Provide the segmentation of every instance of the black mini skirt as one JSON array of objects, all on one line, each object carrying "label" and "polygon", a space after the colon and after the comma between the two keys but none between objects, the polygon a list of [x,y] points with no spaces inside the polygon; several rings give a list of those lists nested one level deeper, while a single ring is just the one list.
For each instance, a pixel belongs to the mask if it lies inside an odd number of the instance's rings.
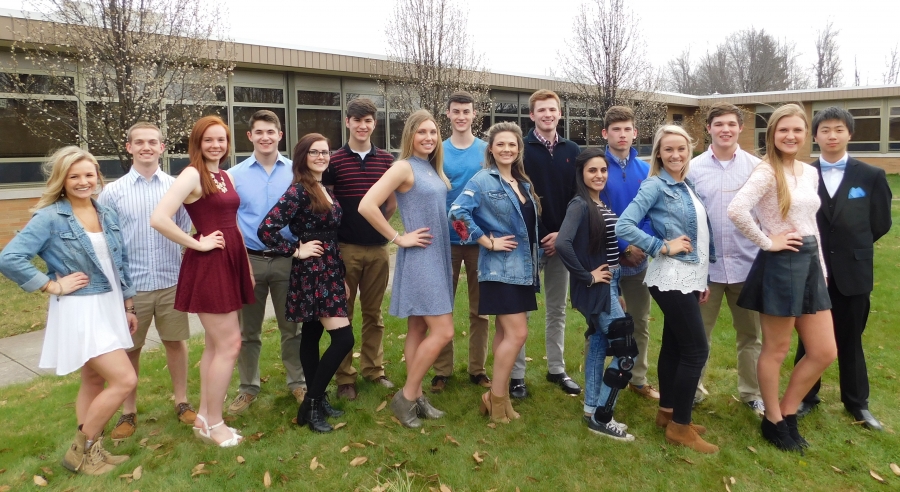
[{"label": "black mini skirt", "polygon": [[738,306],[772,316],[791,317],[798,317],[804,314],[811,314],[832,308],[820,261],[817,241],[815,236],[804,236],[798,252],[786,250],[774,252],[760,250],[752,265],[737,302]]},{"label": "black mini skirt", "polygon": [[537,310],[536,296],[535,289],[532,285],[517,285],[494,281],[479,282],[479,300],[478,315],[493,315],[514,314]]}]

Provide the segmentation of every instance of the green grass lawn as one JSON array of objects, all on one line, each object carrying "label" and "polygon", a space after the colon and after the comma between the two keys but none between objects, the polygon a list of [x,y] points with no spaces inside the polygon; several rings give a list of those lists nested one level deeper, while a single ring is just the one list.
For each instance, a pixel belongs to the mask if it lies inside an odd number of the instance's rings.
[{"label": "green grass lawn", "polygon": [[[297,406],[284,385],[284,372],[278,357],[278,333],[271,321],[266,324],[262,362],[263,392],[247,413],[231,421],[248,439],[238,448],[221,450],[202,444],[174,416],[164,355],[158,351],[144,354],[139,390],[139,427],[136,435],[113,451],[132,454],[133,458],[106,477],[73,476],[59,465],[76,425],[73,406],[79,376],[45,377],[0,391],[0,490],[32,488],[34,475],[44,476],[53,490],[263,490],[265,473],[271,477],[271,489],[331,491],[370,490],[399,476],[408,477],[412,490],[438,490],[442,484],[454,491],[475,491],[718,490],[746,491],[769,490],[882,490],[869,471],[883,476],[889,490],[900,489],[900,479],[891,472],[888,464],[900,462],[900,444],[897,439],[900,347],[894,330],[900,320],[896,306],[900,286],[895,273],[900,265],[900,228],[895,228],[876,247],[876,284],[865,342],[871,381],[871,411],[885,423],[886,433],[872,433],[854,424],[839,402],[836,363],[825,374],[820,408],[801,422],[804,435],[813,444],[804,456],[779,452],[759,437],[759,420],[736,399],[735,339],[726,308],[715,331],[706,385],[712,395],[695,410],[694,419],[709,428],[708,439],[722,449],[717,455],[703,455],[667,444],[654,424],[655,404],[626,391],[620,399],[615,419],[628,424],[637,441],[623,444],[592,435],[580,421],[582,397],[568,397],[545,380],[543,309],[531,317],[528,355],[534,359],[528,366],[529,399],[515,404],[523,418],[510,424],[491,426],[477,411],[480,392],[466,378],[467,338],[465,294],[458,295],[455,313],[457,350],[455,374],[446,392],[430,399],[449,415],[442,420],[426,421],[423,431],[406,430],[393,422],[388,408],[377,410],[392,395],[389,390],[362,381],[358,401],[335,403],[348,414],[333,421],[347,424],[329,435],[318,435],[290,424]],[[406,375],[401,361],[405,321],[386,316],[385,352],[388,377],[400,384]],[[583,384],[583,318],[570,310],[566,351],[569,374]],[[190,395],[196,405],[199,386],[197,364],[203,340],[193,339],[191,345]],[[653,309],[650,380],[654,381],[662,318],[657,308]],[[131,483],[118,475],[130,474],[140,465],[143,477]],[[893,210],[895,223],[900,220],[900,201]],[[368,459],[358,467],[350,464],[358,456]],[[202,462],[207,473],[191,475]],[[900,185],[900,177],[890,177],[895,191]],[[228,397],[235,395],[236,374]],[[782,370],[785,384],[790,365]],[[322,466],[310,469],[313,458]]]},{"label": "green grass lawn", "polygon": [[[41,293],[28,293],[19,288],[16,284],[4,276],[0,275],[0,321],[0,338],[21,334],[43,329],[46,323],[48,295]],[[46,265],[39,257],[33,261],[39,269],[46,272]]]}]

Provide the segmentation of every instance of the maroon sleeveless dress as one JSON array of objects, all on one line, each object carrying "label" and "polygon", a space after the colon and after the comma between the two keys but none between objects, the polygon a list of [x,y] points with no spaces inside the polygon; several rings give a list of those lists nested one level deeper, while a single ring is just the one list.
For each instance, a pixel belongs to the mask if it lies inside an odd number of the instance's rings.
[{"label": "maroon sleeveless dress", "polygon": [[198,233],[194,237],[206,236],[218,230],[223,233],[226,248],[202,252],[187,248],[183,258],[176,291],[175,310],[192,313],[228,313],[242,308],[243,304],[251,304],[255,302],[247,255],[237,221],[237,211],[240,204],[240,199],[228,175],[223,170],[214,175],[220,183],[223,179],[227,191],[210,194],[190,204],[184,205]]}]

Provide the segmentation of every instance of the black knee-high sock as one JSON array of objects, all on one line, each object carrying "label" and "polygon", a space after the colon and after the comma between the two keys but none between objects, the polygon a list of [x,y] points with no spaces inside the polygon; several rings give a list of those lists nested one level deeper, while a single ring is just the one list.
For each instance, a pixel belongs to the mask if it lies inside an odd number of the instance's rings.
[{"label": "black knee-high sock", "polygon": [[318,398],[323,396],[331,379],[346,356],[353,349],[354,343],[354,337],[351,325],[333,330],[328,331],[331,338],[331,343],[322,356],[318,364],[318,368],[314,376],[311,380],[307,378],[308,386],[308,395],[312,398]]},{"label": "black knee-high sock", "polygon": [[308,385],[314,379],[318,369],[319,361],[319,342],[324,330],[322,323],[318,319],[303,323],[301,334],[301,341],[299,351],[299,356],[306,380]]}]

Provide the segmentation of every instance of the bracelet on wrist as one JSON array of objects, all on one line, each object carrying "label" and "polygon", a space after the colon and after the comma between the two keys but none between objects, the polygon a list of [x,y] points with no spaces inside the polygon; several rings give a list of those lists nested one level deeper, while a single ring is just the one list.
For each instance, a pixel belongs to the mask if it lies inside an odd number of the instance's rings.
[{"label": "bracelet on wrist", "polygon": [[388,242],[396,244],[395,241],[399,236],[400,234],[399,232],[395,232],[395,236]]},{"label": "bracelet on wrist", "polygon": [[61,284],[57,281],[53,282],[56,283],[59,288],[58,294],[55,294],[59,297],[66,295],[66,294]]},{"label": "bracelet on wrist", "polygon": [[490,242],[491,242],[490,251],[495,251],[494,242],[493,238],[489,238]]},{"label": "bracelet on wrist", "polygon": [[128,313],[137,315],[136,314],[136,308],[133,306],[129,306],[125,307],[125,312]]}]

